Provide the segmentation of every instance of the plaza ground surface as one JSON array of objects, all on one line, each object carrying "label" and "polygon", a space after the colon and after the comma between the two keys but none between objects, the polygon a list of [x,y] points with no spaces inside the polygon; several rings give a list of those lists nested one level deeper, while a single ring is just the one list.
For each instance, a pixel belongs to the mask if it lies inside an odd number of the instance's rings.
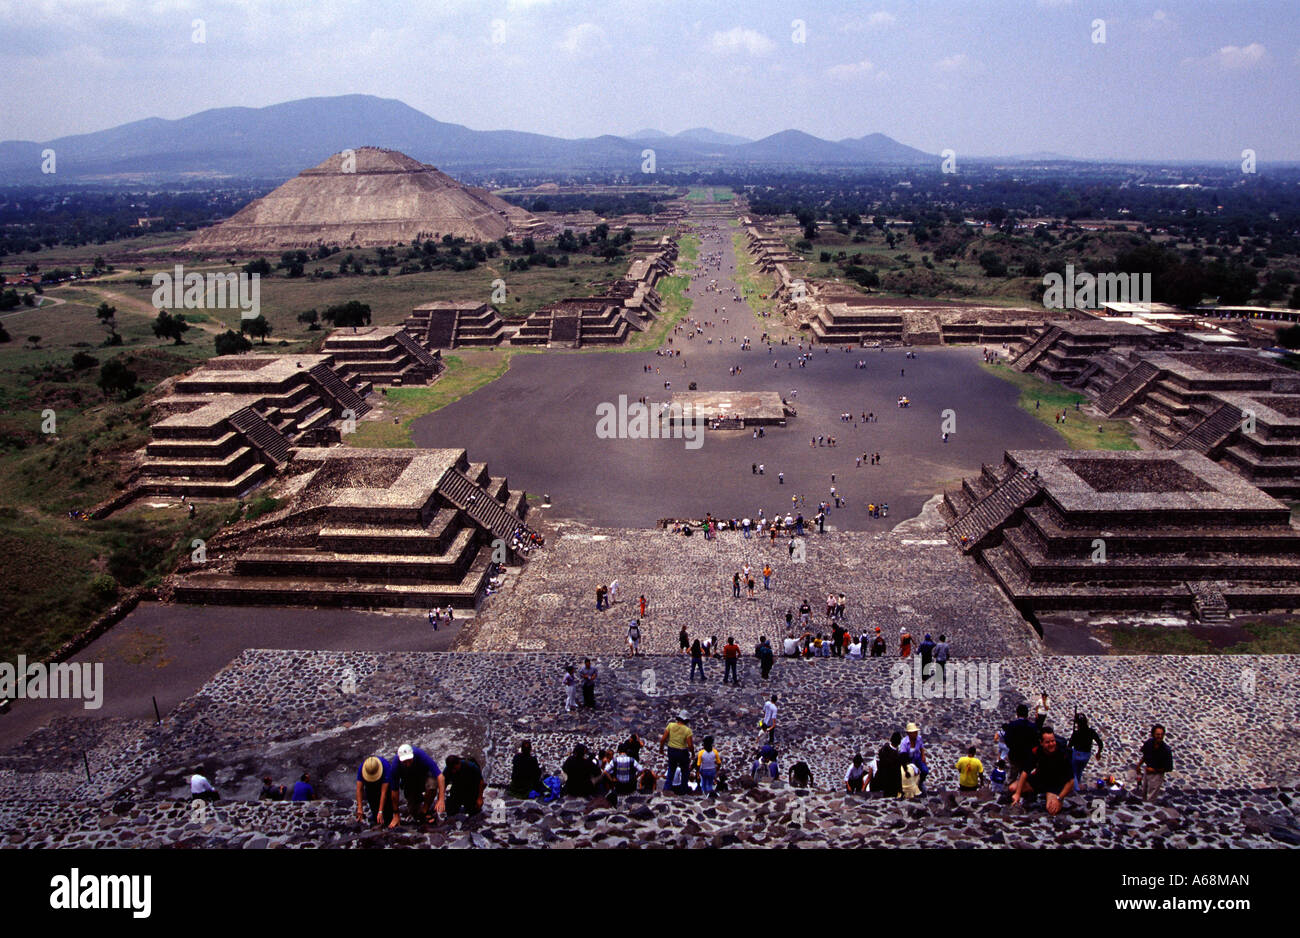
[{"label": "plaza ground surface", "polygon": [[[916,515],[928,498],[978,472],[982,462],[999,463],[1004,449],[1060,448],[1060,436],[1017,407],[1018,389],[982,369],[979,348],[919,348],[909,360],[904,349],[815,348],[806,367],[800,367],[798,345],[775,345],[771,354],[757,341],[769,322],[733,298],[735,261],[728,228],[705,236],[690,290],[693,318],[717,324],[688,340],[688,328],[670,336],[681,357],[587,350],[515,357],[505,376],[449,406],[414,422],[413,437],[418,447],[461,446],[531,494],[550,494],[556,515],[602,526],[646,527],[665,517],[740,517],[791,510],[791,496],[802,496],[804,516],[811,517],[834,484],[849,506],[830,518],[835,530],[883,531],[900,519]],[[768,427],[760,440],[749,430],[706,431],[701,447],[690,450],[683,439],[598,439],[597,406],[620,399],[666,401],[693,382],[703,391],[776,391],[798,412],[784,427]],[[890,519],[869,519],[865,507],[871,502],[889,504]],[[957,430],[942,442],[941,414],[952,409]],[[856,466],[857,456],[880,452],[881,464]],[[838,438],[838,446],[809,446],[813,436]],[[753,341],[753,351],[739,350],[746,335]],[[862,423],[863,412],[875,413],[876,422]],[[755,462],[766,466],[762,477],[752,472]],[[721,252],[721,260],[713,267],[706,258]],[[704,289],[715,278],[719,292]],[[905,394],[910,407],[896,405]],[[841,421],[847,411],[857,421]]]}]

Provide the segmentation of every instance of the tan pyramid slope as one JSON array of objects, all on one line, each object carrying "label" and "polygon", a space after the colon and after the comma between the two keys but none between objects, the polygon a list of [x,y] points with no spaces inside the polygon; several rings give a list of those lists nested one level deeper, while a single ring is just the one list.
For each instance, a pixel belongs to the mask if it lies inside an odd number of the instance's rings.
[{"label": "tan pyramid slope", "polygon": [[355,172],[344,172],[344,153],[335,154],[314,168],[308,169],[219,224],[196,234],[186,245],[193,250],[211,249],[261,251],[314,247],[322,243],[347,247],[371,247],[453,235],[475,241],[496,240],[506,235],[514,226],[536,220],[532,215],[478,188],[466,186],[440,171],[393,150],[365,147],[355,150]]}]

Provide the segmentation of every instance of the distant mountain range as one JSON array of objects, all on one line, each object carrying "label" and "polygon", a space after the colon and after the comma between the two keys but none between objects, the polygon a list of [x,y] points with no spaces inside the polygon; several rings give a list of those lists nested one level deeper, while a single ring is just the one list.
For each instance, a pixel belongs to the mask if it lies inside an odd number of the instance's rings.
[{"label": "distant mountain range", "polygon": [[[911,166],[936,163],[939,158],[875,132],[860,138],[829,141],[791,129],[755,141],[701,127],[671,135],[645,129],[627,137],[609,135],[575,140],[515,131],[478,131],[437,120],[399,101],[362,94],[302,99],[261,108],[232,107],[208,110],[177,120],[145,119],[102,131],[41,142],[0,141],[0,184],[118,182],[148,182],[231,178],[283,180],[343,149],[372,146],[394,149],[444,170],[628,170],[639,173],[645,147],[654,148],[656,165],[662,171],[747,166]],[[55,174],[40,172],[45,149],[55,150]]]}]

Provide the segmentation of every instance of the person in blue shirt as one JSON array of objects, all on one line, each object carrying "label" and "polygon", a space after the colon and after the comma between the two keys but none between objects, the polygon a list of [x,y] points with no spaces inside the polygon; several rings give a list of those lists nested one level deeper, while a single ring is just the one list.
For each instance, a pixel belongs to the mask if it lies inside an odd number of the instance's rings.
[{"label": "person in blue shirt", "polygon": [[290,800],[295,802],[304,801],[310,801],[315,799],[314,787],[310,783],[310,778],[309,773],[303,773],[299,781],[295,783]]},{"label": "person in blue shirt", "polygon": [[396,827],[398,823],[396,791],[392,789],[393,773],[393,765],[380,756],[370,756],[358,767],[356,789],[356,817],[358,821],[364,821],[365,817],[363,805],[370,807],[372,826],[380,827],[384,826],[386,808],[391,817],[388,827]]},{"label": "person in blue shirt", "polygon": [[[418,747],[403,743],[398,750],[394,771],[393,789],[401,791],[413,820],[418,822],[428,820],[431,807],[440,814],[445,812],[446,780],[437,763],[428,753]],[[436,780],[436,804],[434,800],[434,785]]]}]

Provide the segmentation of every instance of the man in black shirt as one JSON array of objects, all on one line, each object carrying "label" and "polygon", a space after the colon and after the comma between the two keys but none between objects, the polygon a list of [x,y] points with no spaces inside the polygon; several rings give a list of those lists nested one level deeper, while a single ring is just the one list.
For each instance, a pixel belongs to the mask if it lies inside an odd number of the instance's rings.
[{"label": "man in black shirt", "polygon": [[1033,751],[1034,763],[1031,771],[1023,771],[1012,787],[1012,803],[1017,805],[1025,794],[1044,794],[1048,813],[1054,815],[1060,812],[1064,800],[1074,789],[1074,776],[1070,758],[1057,741],[1054,733],[1050,730],[1043,730],[1038,748]]},{"label": "man in black shirt", "polygon": [[886,745],[882,746],[877,755],[876,767],[870,783],[870,790],[895,798],[901,793],[901,768],[905,761],[899,749],[902,737],[901,732],[895,731]]},{"label": "man in black shirt", "polygon": [[1008,749],[1008,779],[1013,783],[1026,771],[1032,768],[1034,763],[1033,751],[1039,742],[1046,713],[1040,713],[1034,722],[1029,721],[1027,704],[1022,703],[1016,709],[1017,719],[1002,725],[1002,738]]},{"label": "man in black shirt", "polygon": [[1134,771],[1136,792],[1146,801],[1153,800],[1162,786],[1165,773],[1172,770],[1172,754],[1170,748],[1164,741],[1165,729],[1162,725],[1157,724],[1152,727],[1151,736],[1142,746],[1140,759]]}]

